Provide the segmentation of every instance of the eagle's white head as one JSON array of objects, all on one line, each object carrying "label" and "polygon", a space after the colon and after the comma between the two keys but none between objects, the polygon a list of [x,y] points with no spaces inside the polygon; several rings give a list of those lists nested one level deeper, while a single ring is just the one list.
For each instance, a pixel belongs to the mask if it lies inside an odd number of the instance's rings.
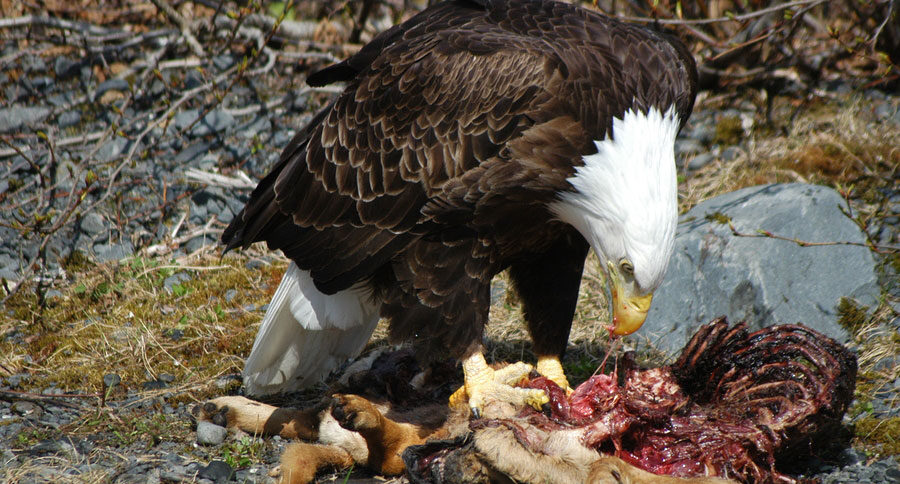
[{"label": "eagle's white head", "polygon": [[559,219],[574,226],[588,241],[600,259],[611,287],[613,324],[610,330],[615,335],[629,334],[637,330],[646,319],[653,293],[662,281],[672,254],[677,220],[677,180],[674,159],[674,143],[680,122],[673,106],[665,114],[653,107],[646,113],[630,110],[621,118],[614,119],[611,138],[595,142],[598,152],[584,157],[584,163],[568,181],[575,190],[565,192],[549,207]]}]

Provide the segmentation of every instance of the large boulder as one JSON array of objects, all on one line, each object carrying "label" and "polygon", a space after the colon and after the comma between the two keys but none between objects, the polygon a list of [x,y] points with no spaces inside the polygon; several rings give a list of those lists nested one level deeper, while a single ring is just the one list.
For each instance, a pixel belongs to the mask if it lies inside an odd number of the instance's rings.
[{"label": "large boulder", "polygon": [[809,242],[842,242],[865,243],[865,237],[855,223],[842,213],[843,200],[839,193],[828,187],[805,184],[775,184],[747,188],[711,199],[699,204],[682,217],[678,227],[673,257],[664,282],[657,292],[645,325],[638,334],[649,338],[651,344],[670,353],[679,351],[701,324],[723,315],[733,322],[746,320],[752,328],[800,322],[840,341],[847,341],[849,335],[838,323],[837,307],[842,297],[850,297],[865,305],[875,305],[879,294],[873,255],[865,246],[827,245],[802,246],[795,242],[768,237],[735,236],[728,222],[741,234],[757,234],[764,230],[778,236]]}]

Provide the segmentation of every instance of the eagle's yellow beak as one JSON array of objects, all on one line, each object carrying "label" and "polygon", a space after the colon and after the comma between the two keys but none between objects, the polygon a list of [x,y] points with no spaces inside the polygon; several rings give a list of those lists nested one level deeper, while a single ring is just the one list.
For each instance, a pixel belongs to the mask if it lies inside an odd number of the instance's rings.
[{"label": "eagle's yellow beak", "polygon": [[645,295],[636,295],[630,290],[633,285],[624,282],[622,276],[613,264],[609,264],[608,278],[611,282],[612,308],[612,325],[609,329],[611,334],[619,336],[631,334],[639,329],[645,321],[652,302],[653,292]]}]

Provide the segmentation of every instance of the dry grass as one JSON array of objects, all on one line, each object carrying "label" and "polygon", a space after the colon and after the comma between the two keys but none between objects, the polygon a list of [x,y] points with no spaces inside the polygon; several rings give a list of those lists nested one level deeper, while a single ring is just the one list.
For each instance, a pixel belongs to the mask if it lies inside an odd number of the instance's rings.
[{"label": "dry grass", "polygon": [[[258,307],[266,302],[275,288],[284,265],[280,263],[252,270],[245,268],[245,258],[229,257],[222,260],[210,255],[199,255],[192,258],[173,261],[139,258],[127,259],[117,263],[92,266],[70,275],[70,280],[58,289],[63,295],[47,300],[42,307],[35,292],[22,291],[6,305],[12,316],[5,314],[0,325],[16,337],[6,337],[0,344],[0,371],[9,374],[25,371],[31,375],[25,389],[35,392],[52,385],[64,391],[91,393],[101,391],[103,374],[114,373],[120,376],[123,389],[138,389],[143,381],[154,380],[164,373],[175,377],[175,385],[202,389],[223,374],[239,372],[243,359],[249,353],[260,312],[245,310],[251,303]],[[174,286],[171,292],[164,288],[165,279],[179,271],[190,275],[190,279]],[[230,289],[237,289],[233,299],[226,301],[223,295]]]},{"label": "dry grass", "polygon": [[680,187],[682,213],[701,201],[714,196],[750,186],[772,183],[794,182],[813,183],[855,190],[850,196],[868,203],[873,195],[870,191],[877,186],[888,187],[900,169],[900,125],[875,121],[866,99],[856,96],[845,99],[826,101],[818,99],[811,103],[797,106],[792,100],[779,99],[775,101],[774,118],[775,127],[767,126],[760,115],[755,121],[756,125],[748,134],[747,151],[731,162],[717,161],[690,175]]}]

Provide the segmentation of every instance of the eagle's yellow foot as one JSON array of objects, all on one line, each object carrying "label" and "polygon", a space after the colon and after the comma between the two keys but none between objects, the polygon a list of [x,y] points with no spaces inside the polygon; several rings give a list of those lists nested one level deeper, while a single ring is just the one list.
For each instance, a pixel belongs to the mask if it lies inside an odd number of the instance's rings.
[{"label": "eagle's yellow foot", "polygon": [[541,390],[535,389],[517,388],[513,386],[529,374],[532,369],[531,365],[521,362],[511,364],[499,370],[494,370],[487,365],[482,352],[476,351],[463,361],[465,384],[450,397],[450,405],[454,406],[466,401],[477,419],[481,416],[482,410],[489,400],[506,402],[518,407],[528,405],[540,410],[541,406],[549,402],[547,395]]},{"label": "eagle's yellow foot", "polygon": [[537,372],[543,376],[548,378],[565,390],[568,396],[574,391],[569,385],[560,361],[557,356],[539,356],[536,368]]}]

